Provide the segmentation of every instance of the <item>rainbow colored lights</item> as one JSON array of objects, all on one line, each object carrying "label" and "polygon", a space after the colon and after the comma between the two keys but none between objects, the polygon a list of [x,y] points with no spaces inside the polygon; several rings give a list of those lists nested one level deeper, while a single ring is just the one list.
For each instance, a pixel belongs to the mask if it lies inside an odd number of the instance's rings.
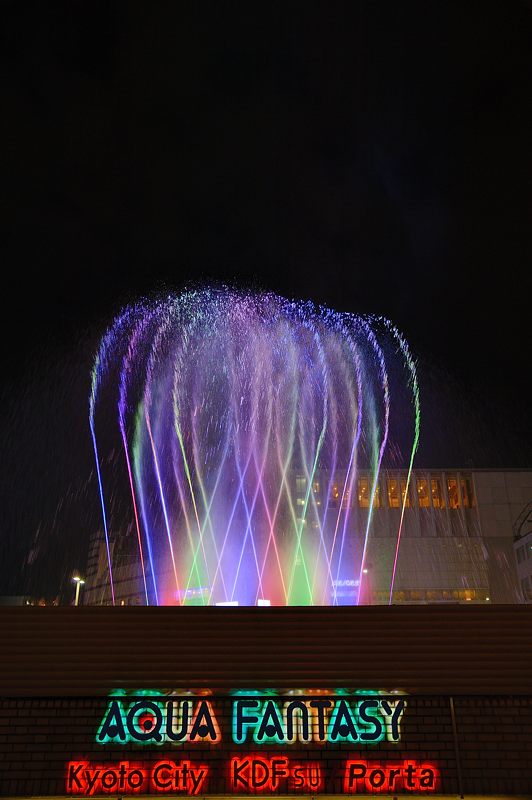
[{"label": "rainbow colored lights", "polygon": [[[205,289],[152,301],[143,301],[124,309],[102,340],[93,371],[89,419],[96,462],[112,603],[116,602],[116,582],[124,577],[124,564],[136,567],[145,604],[320,605],[369,602],[367,561],[380,470],[396,424],[411,432],[408,481],[419,439],[420,404],[415,365],[403,336],[387,319],[342,313],[269,294],[242,293],[225,289]],[[389,575],[391,599],[397,567],[407,490],[395,539],[394,556]],[[362,469],[369,470],[366,509],[353,503]],[[345,586],[356,587],[350,597]]]}]

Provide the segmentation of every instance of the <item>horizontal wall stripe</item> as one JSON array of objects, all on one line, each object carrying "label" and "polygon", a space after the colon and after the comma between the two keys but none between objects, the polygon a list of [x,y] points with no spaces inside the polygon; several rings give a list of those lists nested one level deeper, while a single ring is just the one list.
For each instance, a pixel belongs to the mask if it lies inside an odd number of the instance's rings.
[{"label": "horizontal wall stripe", "polygon": [[455,606],[430,606],[278,608],[190,607],[145,608],[141,607],[43,607],[0,608],[0,633],[3,644],[0,665],[0,694],[4,696],[98,696],[117,688],[190,689],[209,688],[218,693],[240,688],[316,689],[323,688],[401,689],[414,694],[532,694],[532,606]]}]

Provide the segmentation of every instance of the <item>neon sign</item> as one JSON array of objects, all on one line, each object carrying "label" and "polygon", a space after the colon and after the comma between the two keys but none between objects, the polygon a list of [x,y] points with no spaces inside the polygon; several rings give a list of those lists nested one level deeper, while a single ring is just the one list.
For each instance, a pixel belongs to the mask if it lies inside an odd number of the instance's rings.
[{"label": "neon sign", "polygon": [[195,764],[191,761],[185,760],[177,763],[171,760],[162,760],[147,767],[132,765],[127,761],[122,761],[117,764],[92,765],[87,761],[71,761],[67,766],[67,776],[66,787],[68,793],[89,796],[96,794],[117,793],[133,794],[152,792],[170,792],[174,794],[197,795],[202,789],[209,770],[207,766]]},{"label": "neon sign", "polygon": [[419,763],[413,760],[406,760],[401,763],[381,765],[361,760],[356,761],[347,761],[345,774],[344,789],[345,793],[363,793],[384,792],[389,793],[400,790],[421,791],[434,791],[437,787],[439,772],[434,765],[426,763]]},{"label": "neon sign", "polygon": [[[210,767],[187,760],[177,761],[164,759],[146,766],[123,761],[116,764],[94,765],[84,760],[70,762],[67,766],[66,793],[87,796],[106,794],[137,794],[160,793],[194,796],[206,792]],[[283,756],[268,758],[254,754],[232,757],[229,763],[229,791],[241,794],[282,791],[309,794],[320,793],[324,787],[324,768],[319,762],[302,762]],[[363,760],[346,760],[344,768],[344,790],[345,794],[391,793],[401,791],[435,791],[439,785],[439,771],[434,764],[407,759],[399,763],[385,764]]]},{"label": "neon sign", "polygon": [[[396,744],[401,738],[400,724],[406,705],[406,699],[378,696],[338,695],[316,697],[280,698],[250,696],[231,698],[232,739],[237,746],[252,740],[255,744],[278,745],[313,742],[318,744],[347,743],[376,744],[384,740]],[[96,734],[96,742],[103,745],[132,743],[155,745],[170,744],[219,743],[223,737],[212,703],[204,698],[197,699],[147,694],[130,697],[112,697]]]},{"label": "neon sign", "polygon": [[283,744],[299,741],[303,743],[354,742],[377,743],[385,739],[392,742],[400,741],[400,722],[405,706],[405,699],[384,699],[376,697],[365,699],[343,697],[339,699],[321,697],[310,700],[297,699],[285,702],[269,699],[264,702],[254,698],[236,700],[233,705],[233,740],[237,745],[245,742],[251,732],[254,743]]},{"label": "neon sign", "polygon": [[296,763],[285,757],[264,758],[259,756],[233,757],[230,763],[230,787],[232,791],[251,791],[256,792],[265,791],[269,792],[277,790],[280,786],[284,785],[287,791],[302,791],[310,793],[319,791],[323,785],[322,769],[320,763]]},{"label": "neon sign", "polygon": [[[114,763],[94,764],[82,757],[67,763],[66,793],[86,796],[116,794],[161,794],[190,796],[212,793],[252,794],[273,793],[317,795],[323,792],[337,794],[340,785],[346,795],[407,792],[433,792],[440,788],[440,775],[436,764],[411,759],[372,760],[364,758],[370,746],[400,744],[402,718],[407,706],[407,699],[397,694],[371,691],[337,691],[291,692],[282,695],[271,692],[238,692],[225,696],[164,693],[144,690],[133,694],[113,693],[95,735],[98,745],[120,747],[121,760]],[[127,747],[142,745],[156,749],[165,744],[183,748],[181,761],[150,754],[144,763],[126,760]],[[214,749],[224,739],[235,747],[223,757]],[[192,753],[196,745],[200,746],[206,764],[196,762]]]},{"label": "neon sign", "polygon": [[215,714],[209,701],[202,699],[194,703],[191,699],[178,700],[171,698],[166,699],[155,696],[133,701],[126,709],[121,698],[111,699],[96,736],[96,741],[101,744],[116,743],[159,744],[206,741],[214,744],[221,740],[220,731]]}]

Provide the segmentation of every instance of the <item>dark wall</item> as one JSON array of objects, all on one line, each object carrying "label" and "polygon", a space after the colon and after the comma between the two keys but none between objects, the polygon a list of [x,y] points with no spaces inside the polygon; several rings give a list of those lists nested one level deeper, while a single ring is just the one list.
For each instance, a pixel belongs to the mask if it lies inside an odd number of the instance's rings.
[{"label": "dark wall", "polygon": [[142,686],[173,689],[177,687],[200,688],[224,692],[231,689],[298,688],[353,688],[400,689],[415,694],[532,694],[532,606],[458,605],[454,606],[269,608],[192,607],[136,608],[82,607],[0,608],[0,633],[6,654],[0,661],[1,694],[15,696],[84,696],[105,695],[114,688],[138,690]]}]

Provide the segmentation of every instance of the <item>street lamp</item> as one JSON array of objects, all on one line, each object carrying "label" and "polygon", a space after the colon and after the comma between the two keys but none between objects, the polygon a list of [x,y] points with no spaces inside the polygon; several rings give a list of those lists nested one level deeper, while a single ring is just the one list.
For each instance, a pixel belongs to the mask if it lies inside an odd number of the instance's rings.
[{"label": "street lamp", "polygon": [[77,606],[79,605],[79,598],[81,585],[85,584],[85,580],[81,578],[78,574],[75,574],[72,579],[76,584],[75,600],[74,605]]}]

